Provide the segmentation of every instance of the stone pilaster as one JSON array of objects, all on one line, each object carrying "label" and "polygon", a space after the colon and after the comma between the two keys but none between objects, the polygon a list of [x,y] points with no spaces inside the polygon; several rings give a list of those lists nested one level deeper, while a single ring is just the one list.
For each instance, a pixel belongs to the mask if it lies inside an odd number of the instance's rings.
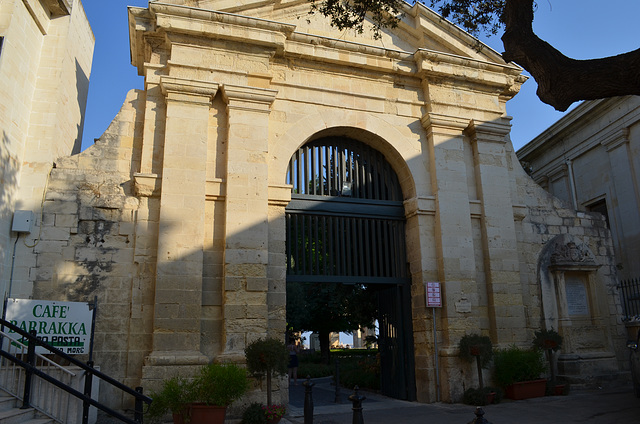
[{"label": "stone pilaster", "polygon": [[[475,283],[476,271],[472,233],[469,185],[467,173],[472,171],[467,168],[464,156],[464,129],[468,126],[469,120],[431,113],[423,118],[422,122],[427,132],[433,189],[435,195],[436,241],[438,247],[437,256],[439,278],[443,285],[443,299],[456,300],[463,298],[477,304]],[[455,304],[443,304],[443,320],[462,318],[464,316],[456,313]],[[463,330],[457,323],[450,327],[448,323],[442,323],[451,329]]]},{"label": "stone pilaster", "polygon": [[510,186],[510,179],[505,148],[507,135],[511,129],[507,120],[501,122],[484,122],[472,121],[467,131],[472,143],[476,170],[478,193],[481,203],[481,227],[485,266],[486,284],[488,303],[488,313],[493,343],[511,343],[525,340],[526,322],[519,271],[519,262],[517,250],[517,242]]},{"label": "stone pilaster", "polygon": [[616,237],[616,252],[619,256],[618,261],[626,264],[628,269],[622,269],[620,273],[623,278],[630,278],[640,274],[640,263],[630,258],[637,258],[640,253],[634,244],[626,245],[626,240],[621,235],[635,234],[640,226],[640,217],[637,212],[640,205],[640,190],[638,186],[638,180],[632,159],[634,155],[629,144],[629,128],[616,131],[605,138],[600,142],[607,150],[612,177],[609,195],[606,199],[608,209],[617,211],[617,216],[611,216],[609,224]]},{"label": "stone pilaster", "polygon": [[226,208],[224,266],[223,309],[224,356],[231,358],[243,358],[245,345],[256,338],[266,336],[268,328],[268,308],[267,304],[269,247],[268,127],[270,107],[277,93],[273,90],[243,86],[223,85],[223,97],[227,103],[228,125]]},{"label": "stone pilaster", "polygon": [[206,186],[207,130],[210,103],[218,88],[217,84],[162,76],[160,85],[166,97],[166,121],[161,186],[155,293],[155,308],[153,328],[153,351],[147,359],[147,365],[193,365],[207,362],[207,358],[200,352],[203,260],[204,224]]}]

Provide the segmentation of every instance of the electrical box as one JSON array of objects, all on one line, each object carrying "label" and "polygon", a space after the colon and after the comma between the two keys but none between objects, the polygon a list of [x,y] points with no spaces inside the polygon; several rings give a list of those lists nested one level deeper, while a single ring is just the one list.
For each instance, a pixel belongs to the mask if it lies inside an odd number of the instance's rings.
[{"label": "electrical box", "polygon": [[32,229],[35,220],[34,213],[29,210],[16,210],[13,216],[12,227],[12,231],[20,233],[30,233]]}]

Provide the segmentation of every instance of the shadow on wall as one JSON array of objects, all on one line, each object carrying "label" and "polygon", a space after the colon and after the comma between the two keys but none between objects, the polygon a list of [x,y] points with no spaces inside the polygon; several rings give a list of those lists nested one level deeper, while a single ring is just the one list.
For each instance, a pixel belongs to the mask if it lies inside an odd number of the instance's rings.
[{"label": "shadow on wall", "polygon": [[81,149],[85,118],[85,113],[87,102],[89,86],[89,78],[76,59],[75,63],[76,69],[76,84],[77,102],[79,106],[79,112],[81,119],[80,123],[77,127],[77,135],[72,148],[71,155],[77,154],[81,152]]}]

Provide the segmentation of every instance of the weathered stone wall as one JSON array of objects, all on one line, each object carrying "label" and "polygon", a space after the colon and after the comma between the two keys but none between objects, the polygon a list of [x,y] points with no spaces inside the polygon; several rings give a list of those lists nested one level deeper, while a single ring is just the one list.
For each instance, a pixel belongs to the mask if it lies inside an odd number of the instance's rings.
[{"label": "weathered stone wall", "polygon": [[[291,155],[308,141],[327,136],[343,136],[359,140],[382,152],[400,179],[406,215],[407,262],[410,266],[417,397],[422,402],[436,401],[436,371],[440,375],[442,400],[459,401],[464,388],[476,385],[474,369],[457,358],[457,343],[466,333],[488,334],[497,346],[530,346],[534,331],[544,326],[540,255],[557,234],[570,234],[590,249],[599,268],[589,275],[590,298],[603,359],[619,336],[615,318],[617,303],[610,257],[611,240],[599,221],[568,210],[537,186],[521,171],[508,138],[509,122],[503,105],[523,83],[519,68],[502,62],[494,51],[477,52],[471,39],[419,4],[410,9],[399,30],[385,36],[389,46],[367,45],[350,33],[341,40],[324,38],[325,23],[296,30],[295,18],[308,4],[291,0],[288,11],[247,4],[241,15],[155,3],[147,9],[130,9],[133,61],[147,80],[145,92],[130,92],[120,113],[96,145],[81,154],[57,160],[46,196],[42,237],[35,251],[33,296],[70,300],[99,299],[96,358],[103,370],[133,386],[142,383],[147,391],[157,387],[164,378],[186,373],[211,360],[242,362],[245,345],[262,336],[284,337],[286,322],[285,208],[291,199],[291,188],[285,181]],[[434,368],[433,312],[426,308],[424,282],[441,281],[444,305],[435,313],[440,370]],[[430,39],[433,50],[408,50],[417,35]],[[586,353],[592,347],[575,344],[575,334],[565,330],[575,349],[566,354]],[[278,380],[276,401],[287,401],[287,383]],[[258,382],[245,401],[262,399]],[[228,2],[190,2],[189,6],[215,4],[228,11]],[[120,400],[101,388],[104,397],[116,405]]]},{"label": "weathered stone wall", "polygon": [[38,231],[43,190],[54,161],[58,157],[78,152],[82,135],[82,126],[94,45],[94,39],[81,3],[76,0],[72,6],[50,8],[52,3],[33,1],[12,1],[4,1],[0,6],[0,36],[4,37],[0,61],[0,129],[1,133],[0,156],[2,167],[0,174],[0,280],[5,288],[9,286],[12,243],[18,234],[10,232],[13,212],[17,209],[34,211],[37,222],[31,235],[22,235],[16,246],[16,260],[13,269],[12,297],[29,297],[32,292],[33,275],[29,271],[35,266],[35,260],[28,245],[32,244]]}]

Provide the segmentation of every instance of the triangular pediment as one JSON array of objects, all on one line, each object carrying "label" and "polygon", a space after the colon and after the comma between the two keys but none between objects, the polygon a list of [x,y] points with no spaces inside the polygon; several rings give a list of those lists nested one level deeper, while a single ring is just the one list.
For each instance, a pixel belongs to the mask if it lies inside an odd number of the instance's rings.
[{"label": "triangular pediment", "polygon": [[295,26],[295,32],[335,39],[343,41],[379,47],[386,49],[413,53],[421,49],[464,57],[497,64],[504,64],[500,54],[459,28],[419,2],[413,5],[405,4],[405,14],[397,28],[384,28],[380,39],[374,39],[372,31],[366,31],[362,34],[358,34],[354,31],[340,31],[330,25],[327,19],[319,15],[309,15],[310,6],[308,0],[159,0],[155,2],[228,13],[283,23]]}]

